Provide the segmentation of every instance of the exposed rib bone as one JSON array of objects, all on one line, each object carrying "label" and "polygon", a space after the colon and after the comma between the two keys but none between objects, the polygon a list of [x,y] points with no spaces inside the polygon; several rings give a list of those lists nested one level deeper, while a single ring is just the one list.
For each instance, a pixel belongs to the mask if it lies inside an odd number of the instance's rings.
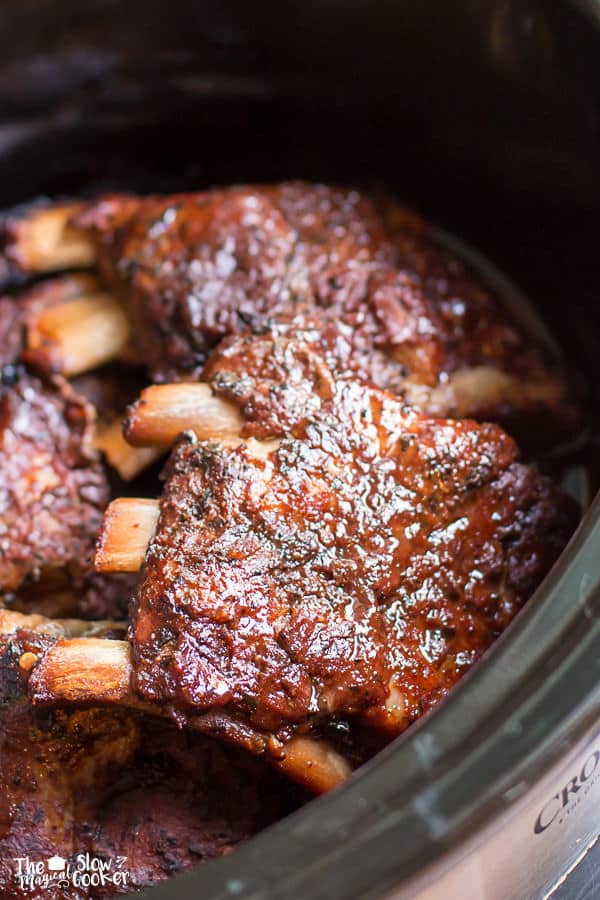
[{"label": "exposed rib bone", "polygon": [[328,792],[341,784],[348,779],[352,772],[350,765],[347,760],[325,741],[305,736],[296,736],[284,744],[281,758],[275,759],[275,763],[280,770],[293,780],[302,784],[309,789],[318,794]]},{"label": "exposed rib bone", "polygon": [[169,446],[183,431],[193,431],[199,440],[214,441],[226,446],[244,445],[250,455],[256,458],[265,458],[278,448],[280,441],[276,439],[267,440],[245,439],[240,436],[244,421],[234,404],[213,395],[209,385],[201,383],[175,383],[150,386],[142,392],[139,399],[129,408],[124,430],[125,440],[136,447]]},{"label": "exposed rib bone", "polygon": [[[153,715],[165,715],[160,707],[138,700],[131,687],[132,668],[130,645],[125,641],[84,638],[58,641],[46,651],[33,670],[29,683],[30,696],[35,704],[55,705],[66,704],[92,704],[115,703],[144,711]],[[252,745],[256,752],[264,752],[273,764],[290,777],[318,793],[333,789],[351,775],[351,767],[345,759],[325,742],[305,736],[298,736],[282,744],[263,733],[244,726],[241,742],[244,746]],[[188,722],[191,728],[211,734],[215,733],[214,721],[226,722],[228,715],[219,713],[217,720],[209,713],[191,717]],[[31,662],[28,658],[24,667],[29,667]]]},{"label": "exposed rib bone", "polygon": [[31,273],[53,272],[73,268],[84,268],[94,264],[96,254],[93,244],[87,235],[71,227],[69,223],[71,219],[81,208],[78,204],[67,203],[44,208],[29,208],[20,215],[9,216],[3,223],[6,240],[4,255],[20,272]]},{"label": "exposed rib bone", "polygon": [[124,481],[130,481],[159,458],[165,450],[160,447],[132,447],[123,437],[122,428],[123,422],[122,417],[119,416],[109,423],[100,423],[96,425],[93,443],[96,449],[103,453],[109,463],[118,473]]},{"label": "exposed rib bone", "polygon": [[28,349],[46,358],[50,367],[67,375],[76,375],[94,368],[114,359],[122,353],[129,336],[129,326],[124,310],[117,300],[107,293],[96,292],[50,306],[42,311],[28,327]]},{"label": "exposed rib bone", "polygon": [[194,431],[200,440],[240,441],[239,434],[244,422],[236,408],[230,403],[213,395],[208,385],[196,383],[177,383],[151,386],[143,391],[134,405],[130,408],[125,428],[125,438],[134,446],[148,446],[171,444],[180,433],[187,430]]},{"label": "exposed rib bone", "polygon": [[536,378],[532,377],[525,379],[516,374],[504,372],[498,368],[483,365],[458,370],[450,375],[449,384],[455,395],[456,416],[461,417],[471,414],[475,408],[486,409],[502,402],[517,407],[521,404],[524,409],[528,407],[533,408],[545,404],[558,406],[561,402],[562,384],[554,378],[543,376]]},{"label": "exposed rib bone", "polygon": [[99,638],[73,638],[58,641],[44,653],[30,683],[32,697],[35,703],[54,702],[87,704],[120,703],[133,704],[128,702],[131,698],[130,681],[131,669],[129,644],[125,641],[111,640]]},{"label": "exposed rib bone", "polygon": [[154,533],[158,519],[159,511],[158,501],[139,498],[118,498],[109,505],[104,514],[103,525],[99,538],[94,559],[95,568],[102,572],[136,572],[141,568],[148,545]]}]

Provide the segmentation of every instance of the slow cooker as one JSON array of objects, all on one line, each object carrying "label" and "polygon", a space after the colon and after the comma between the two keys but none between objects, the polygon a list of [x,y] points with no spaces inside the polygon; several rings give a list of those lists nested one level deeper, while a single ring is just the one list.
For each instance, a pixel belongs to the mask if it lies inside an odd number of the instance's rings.
[{"label": "slow cooker", "polygon": [[[594,462],[599,455],[600,252],[600,2],[592,0],[458,0],[448,3],[402,0],[330,0],[245,3],[241,0],[129,0],[4,0],[0,34],[0,205],[7,206],[32,197],[120,188],[167,190],[221,183],[300,177],[385,187],[497,263],[528,295],[582,379],[589,421],[585,445],[565,449],[594,492],[598,482]],[[592,849],[600,831],[600,495],[589,506],[573,540],[535,597],[486,657],[441,706],[363,768],[344,787],[313,802],[225,858],[147,892],[153,898],[388,898],[528,900],[598,896],[600,854]]]}]

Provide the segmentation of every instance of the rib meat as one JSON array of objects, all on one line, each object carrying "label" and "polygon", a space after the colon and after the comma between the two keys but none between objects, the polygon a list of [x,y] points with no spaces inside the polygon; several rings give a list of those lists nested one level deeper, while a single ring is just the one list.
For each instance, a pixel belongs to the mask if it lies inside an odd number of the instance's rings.
[{"label": "rib meat", "polygon": [[[516,444],[498,426],[427,418],[389,394],[353,379],[327,380],[318,364],[307,379],[307,396],[320,384],[321,405],[297,422],[285,421],[280,446],[260,459],[242,446],[231,448],[196,441],[192,434],[180,440],[168,465],[157,530],[147,554],[134,612],[132,632],[136,689],[144,699],[168,705],[181,720],[200,709],[221,708],[281,737],[334,717],[362,717],[395,735],[446,693],[500,633],[538,585],[563,548],[576,522],[576,506],[550,482],[517,461]],[[295,356],[297,366],[304,364],[301,347]]]},{"label": "rib meat", "polygon": [[[12,635],[0,637],[0,893],[5,899],[32,896],[78,900],[90,896],[111,896],[155,884],[169,876],[230,852],[236,845],[297,806],[303,797],[257,759],[204,737],[126,710],[101,708],[42,711],[32,708],[26,696],[27,672],[18,665],[24,654],[43,651],[58,635],[61,626],[55,622],[36,626],[18,628]],[[117,857],[128,857],[122,867],[131,873],[127,885],[117,890],[110,885],[90,890],[62,887],[32,893],[15,883],[16,856],[42,861],[55,854],[67,858],[87,852],[116,864]]]},{"label": "rib meat", "polygon": [[33,355],[26,350],[25,330],[39,313],[96,285],[88,275],[72,275],[41,282],[16,297],[0,297],[0,593],[12,608],[62,615],[73,614],[102,617],[123,615],[135,580],[118,576],[101,576],[92,571],[91,558],[104,508],[110,496],[106,474],[92,445],[95,420],[104,421],[123,409],[141,385],[138,372],[128,372],[127,385],[117,366],[109,366],[70,382],[21,363],[25,357],[32,363]]},{"label": "rib meat", "polygon": [[2,521],[2,534],[0,538],[0,587],[5,591],[15,591],[27,581],[37,581],[44,575],[64,570],[75,584],[81,584],[101,521],[102,511],[108,500],[108,487],[100,464],[88,447],[90,420],[90,410],[64,381],[46,382],[25,371],[11,369],[0,388],[0,517]]},{"label": "rib meat", "polygon": [[485,418],[519,425],[526,416],[529,433],[570,433],[580,417],[570,397],[560,368],[510,317],[476,274],[439,246],[421,220],[385,199],[372,200],[354,190],[301,183],[288,183],[267,187],[235,187],[195,194],[150,197],[116,196],[102,198],[77,216],[74,223],[94,241],[103,278],[125,300],[132,323],[132,357],[148,364],[159,381],[194,373],[220,338],[263,324],[266,316],[293,316],[299,306],[328,309],[342,326],[353,331],[354,359],[378,385],[402,394],[434,415]]},{"label": "rib meat", "polygon": [[92,410],[88,403],[63,380],[42,378],[17,365],[2,370],[0,381],[0,591],[4,603],[15,609],[40,611],[61,615],[81,614],[87,617],[117,617],[125,613],[136,579],[119,575],[99,575],[93,569],[92,558],[105,507],[109,499],[109,487],[105,471],[91,445]]}]

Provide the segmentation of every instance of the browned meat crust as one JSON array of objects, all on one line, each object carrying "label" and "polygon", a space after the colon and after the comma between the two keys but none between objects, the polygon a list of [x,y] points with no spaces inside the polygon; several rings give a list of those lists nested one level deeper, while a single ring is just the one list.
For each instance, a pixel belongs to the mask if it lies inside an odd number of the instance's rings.
[{"label": "browned meat crust", "polygon": [[79,292],[89,282],[87,276],[64,276],[36,285],[20,296],[0,298],[0,519],[0,593],[12,608],[61,615],[81,614],[90,617],[122,617],[127,611],[129,597],[136,581],[130,577],[96,575],[91,568],[91,557],[103,510],[109,498],[109,487],[97,454],[91,449],[91,432],[94,416],[109,417],[118,409],[123,410],[144,382],[131,371],[126,379],[115,365],[77,379],[71,386],[63,380],[34,374],[19,364],[25,348],[25,330],[28,321],[46,307]]},{"label": "browned meat crust", "polygon": [[170,705],[180,718],[200,709],[223,707],[260,728],[285,733],[331,716],[367,716],[375,725],[396,734],[447,692],[511,620],[559,555],[576,522],[575,505],[550,482],[516,461],[515,443],[496,426],[425,418],[390,395],[352,380],[332,382],[330,396],[264,459],[251,456],[245,447],[227,449],[186,438],[180,441],[167,468],[159,525],[146,559],[132,626],[137,690],[145,699]]},{"label": "browned meat crust", "polygon": [[90,420],[89,409],[64,381],[45,382],[21,369],[13,380],[13,371],[0,388],[0,516],[2,522],[2,534],[0,538],[0,586],[5,591],[14,591],[27,581],[38,581],[46,572],[66,571],[74,585],[80,584],[87,568],[101,520],[102,511],[108,500],[108,488],[100,464],[88,447]]},{"label": "browned meat crust", "polygon": [[88,207],[75,221],[95,240],[103,277],[124,298],[132,320],[132,356],[150,366],[159,380],[169,380],[204,363],[208,352],[224,336],[263,325],[266,315],[293,317],[299,308],[327,308],[346,332],[351,329],[355,364],[380,386],[405,394],[434,415],[482,417],[509,423],[527,414],[530,431],[538,429],[537,421],[551,432],[570,432],[580,417],[568,394],[560,368],[515,324],[473,272],[438,246],[420,219],[387,201],[375,202],[353,190],[297,182],[268,187],[235,187],[195,194],[142,198],[127,196],[106,197]]},{"label": "browned meat crust", "polygon": [[[126,710],[93,709],[44,712],[33,710],[26,696],[27,673],[18,667],[23,652],[39,652],[53,639],[24,630],[0,639],[0,892],[3,899],[33,896],[66,900],[113,895],[156,883],[171,875],[227,853],[262,828],[293,809],[303,797],[258,760],[242,752]],[[120,855],[128,858],[122,867],[132,874],[126,886],[89,889],[58,888],[31,893],[15,884],[16,857],[25,856],[42,861],[55,854],[68,858],[85,852],[114,862]]]},{"label": "browned meat crust", "polygon": [[132,197],[105,198],[78,217],[77,224],[90,230],[98,242],[100,265],[108,281],[126,290],[128,304],[137,327],[133,329],[137,352],[154,370],[189,369],[204,361],[207,352],[219,339],[288,300],[292,302],[310,292],[308,262],[321,253],[324,266],[334,248],[341,262],[352,260],[357,265],[379,259],[383,263],[389,252],[382,227],[369,201],[352,192],[332,193],[328,188],[300,185],[277,188],[232,188],[200,194],[139,199]]}]

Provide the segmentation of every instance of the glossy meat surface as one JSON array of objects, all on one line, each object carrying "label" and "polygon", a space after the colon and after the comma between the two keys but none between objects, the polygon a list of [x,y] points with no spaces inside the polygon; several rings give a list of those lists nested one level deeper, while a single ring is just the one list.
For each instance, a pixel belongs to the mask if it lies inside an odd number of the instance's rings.
[{"label": "glossy meat surface", "polygon": [[[42,650],[53,638],[22,629],[0,639],[0,889],[2,898],[39,897],[66,900],[112,895],[155,884],[172,875],[230,852],[237,844],[294,808],[303,797],[255,758],[204,737],[125,710],[97,709],[40,711],[32,709],[26,695],[27,674],[18,666],[22,653]],[[127,885],[116,889],[111,884],[92,890],[58,887],[30,892],[15,883],[16,857],[44,860],[55,854],[68,858],[87,853],[116,863],[117,857],[128,857],[121,867],[130,873]]]},{"label": "glossy meat surface", "polygon": [[258,727],[283,734],[333,716],[361,716],[391,734],[398,733],[447,692],[506,626],[552,565],[573,530],[577,514],[573,503],[550,482],[516,461],[516,444],[496,426],[426,418],[388,394],[350,379],[332,381],[329,399],[282,438],[279,448],[258,459],[244,447],[222,448],[187,437],[180,441],[168,466],[158,528],[147,553],[132,628],[137,690],[145,699],[166,704],[180,717],[200,709],[224,708]]},{"label": "glossy meat surface", "polygon": [[[133,357],[149,365],[160,381],[195,371],[221,337],[264,324],[266,315],[292,317],[299,308],[325,308],[352,333],[369,376],[436,415],[466,416],[521,423],[524,414],[551,432],[572,430],[579,420],[560,371],[529,335],[524,335],[474,273],[436,243],[420,219],[384,198],[375,201],[353,190],[298,182],[264,187],[235,187],[195,194],[142,198],[123,196],[104,197],[84,211],[75,222],[94,238],[104,279],[125,299],[133,325]],[[370,354],[377,353],[377,366],[371,364]]]},{"label": "glossy meat surface", "polygon": [[46,382],[21,369],[11,369],[0,388],[0,588],[5,592],[17,590],[23,583],[39,581],[43,575],[65,572],[75,585],[81,583],[89,564],[103,509],[108,499],[108,486],[99,462],[89,448],[90,410],[64,381]]}]

